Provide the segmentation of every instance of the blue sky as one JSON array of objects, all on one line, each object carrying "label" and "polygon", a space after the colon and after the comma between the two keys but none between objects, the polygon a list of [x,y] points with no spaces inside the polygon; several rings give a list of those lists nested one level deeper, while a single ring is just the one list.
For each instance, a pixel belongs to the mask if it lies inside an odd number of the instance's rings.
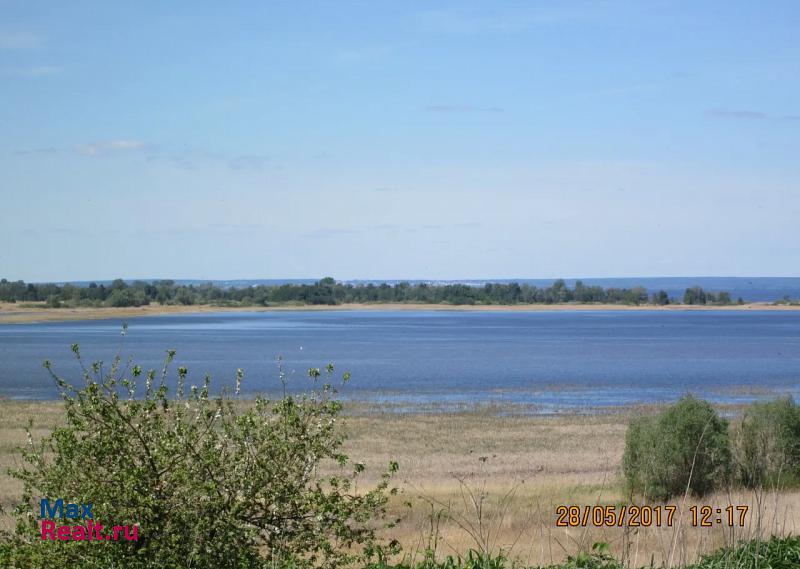
[{"label": "blue sky", "polygon": [[135,2],[0,2],[0,277],[39,280],[170,277],[183,278],[275,278],[333,276],[340,278],[484,278],[721,275],[800,276],[800,4],[793,2]]}]

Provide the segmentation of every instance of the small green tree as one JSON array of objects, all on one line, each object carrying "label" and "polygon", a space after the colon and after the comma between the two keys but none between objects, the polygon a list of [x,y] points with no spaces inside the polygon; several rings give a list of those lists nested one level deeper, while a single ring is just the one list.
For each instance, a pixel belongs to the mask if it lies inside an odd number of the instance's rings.
[{"label": "small green tree", "polygon": [[686,289],[683,298],[683,303],[689,305],[705,305],[707,302],[707,294],[702,287],[698,286],[694,286]]},{"label": "small green tree", "polygon": [[655,291],[651,296],[651,303],[657,305],[666,305],[670,304],[669,296],[667,292],[663,290],[661,290],[656,293]]},{"label": "small green tree", "polygon": [[719,416],[709,403],[690,396],[685,396],[657,417],[642,417],[631,422],[626,437],[626,444],[623,460],[623,468],[630,490],[653,498],[664,499],[690,491],[700,497],[722,486],[730,479],[732,460],[727,421]]},{"label": "small green tree", "polygon": [[737,430],[736,444],[738,472],[741,481],[745,486],[754,487],[769,486],[778,487],[797,483],[800,478],[800,408],[791,397],[767,402],[755,402],[747,409]]},{"label": "small green tree", "polygon": [[[332,568],[368,558],[382,548],[375,534],[385,521],[390,479],[397,466],[393,461],[373,489],[355,491],[355,481],[364,468],[342,452],[341,407],[330,381],[334,368],[308,370],[313,386],[304,396],[286,395],[275,402],[261,397],[243,403],[223,394],[212,398],[208,375],[200,386],[186,387],[188,369],[177,367],[177,391],[170,396],[166,382],[175,352],[169,350],[162,372],[146,371],[129,361],[125,366],[118,355],[108,369],[100,361],[84,367],[77,344],[72,347],[83,371],[83,380],[77,388],[51,371],[66,405],[65,423],[37,445],[32,443],[23,452],[24,465],[13,473],[24,485],[24,500],[16,510],[17,530],[0,550],[0,566],[27,567],[69,566],[93,568],[270,568],[283,567]],[[38,499],[44,497],[94,505],[95,522],[109,528],[115,525],[138,525],[138,541],[101,542],[53,542],[40,539]],[[237,394],[243,373],[236,370]],[[321,376],[328,378],[324,384],[316,385]]]},{"label": "small green tree", "polygon": [[720,291],[717,298],[717,303],[721,305],[729,305],[733,304],[730,293],[725,291]]}]

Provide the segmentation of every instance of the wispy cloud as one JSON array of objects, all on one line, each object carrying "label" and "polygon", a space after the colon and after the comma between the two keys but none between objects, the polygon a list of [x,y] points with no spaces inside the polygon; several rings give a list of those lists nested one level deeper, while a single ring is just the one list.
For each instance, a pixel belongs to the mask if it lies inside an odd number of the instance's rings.
[{"label": "wispy cloud", "polygon": [[89,233],[85,230],[69,227],[54,227],[49,229],[49,231],[57,235],[66,236],[73,236],[88,235]]},{"label": "wispy cloud", "polygon": [[30,78],[53,76],[59,75],[63,72],[63,68],[61,66],[51,65],[37,65],[39,66],[34,66],[10,68],[0,70],[0,76],[9,77],[32,77]]},{"label": "wispy cloud", "polygon": [[113,154],[143,151],[149,149],[148,145],[141,141],[130,139],[120,139],[116,140],[106,141],[80,145],[75,148],[81,155],[92,157],[98,157]]},{"label": "wispy cloud", "polygon": [[356,63],[377,61],[394,52],[397,47],[390,45],[369,45],[353,48],[343,49],[335,52],[334,56],[337,61],[344,63]]},{"label": "wispy cloud", "polygon": [[706,116],[718,118],[752,120],[761,120],[769,117],[763,112],[753,110],[743,109],[714,108],[705,111]]},{"label": "wispy cloud", "polygon": [[720,119],[725,119],[751,121],[762,121],[766,120],[773,121],[796,121],[800,120],[800,115],[771,115],[763,112],[750,109],[709,109],[705,112],[705,116]]},{"label": "wispy cloud", "polygon": [[14,155],[21,156],[45,156],[58,154],[64,152],[64,149],[55,147],[40,147],[42,148],[24,149],[20,149],[13,152]]},{"label": "wispy cloud", "polygon": [[62,73],[64,69],[60,66],[52,65],[43,65],[39,66],[33,66],[23,70],[23,71],[27,76],[34,77],[49,76],[58,75]]},{"label": "wispy cloud", "polygon": [[424,107],[424,111],[436,113],[503,113],[505,109],[494,106],[486,107],[463,105],[441,104],[429,105]]},{"label": "wispy cloud", "polygon": [[203,164],[226,167],[233,171],[260,171],[268,168],[281,169],[280,165],[273,164],[268,156],[259,154],[232,154],[208,151],[201,149],[184,147],[172,149],[166,148],[134,138],[120,138],[63,146],[41,147],[15,150],[13,154],[17,156],[31,156],[78,155],[84,157],[98,159],[116,156],[142,157],[148,163],[161,163],[183,170],[195,170]]},{"label": "wispy cloud", "polygon": [[239,223],[235,224],[231,223],[211,223],[204,226],[209,228],[224,231],[249,231],[264,230],[271,229],[269,225],[261,223]]},{"label": "wispy cloud", "polygon": [[655,92],[661,90],[661,85],[654,82],[644,83],[612,86],[598,89],[594,89],[579,93],[580,96],[591,97],[604,96],[613,97],[643,94]]},{"label": "wispy cloud", "polygon": [[242,155],[236,156],[228,161],[228,166],[233,170],[261,170],[269,163],[269,157],[261,155],[246,155]]},{"label": "wispy cloud", "polygon": [[147,155],[146,160],[149,163],[154,163],[159,162],[166,163],[182,170],[195,170],[195,162],[186,155],[162,153],[153,152]]},{"label": "wispy cloud", "polygon": [[791,121],[800,120],[800,115],[771,115],[767,113],[750,109],[738,109],[717,108],[705,110],[705,115],[714,118],[738,120],[766,120]]},{"label": "wispy cloud", "polygon": [[3,29],[0,29],[0,49],[9,50],[35,49],[41,45],[41,38],[37,35],[27,31]]},{"label": "wispy cloud", "polygon": [[152,149],[153,147],[141,141],[132,139],[117,139],[113,140],[79,144],[71,146],[59,147],[55,146],[26,149],[19,149],[13,152],[14,155],[21,156],[38,156],[79,154],[80,155],[90,157],[101,157],[116,154],[140,152]]},{"label": "wispy cloud", "polygon": [[540,4],[536,5],[524,4],[514,7],[493,6],[492,10],[484,11],[462,7],[446,8],[426,11],[419,14],[418,21],[422,30],[427,32],[466,35],[481,33],[516,32],[526,30],[533,27],[551,25],[583,19],[594,16],[597,11],[590,3],[580,6],[567,6],[555,4]]},{"label": "wispy cloud", "polygon": [[363,229],[344,228],[340,227],[336,228],[324,228],[316,229],[300,235],[301,238],[318,239],[326,239],[332,237],[355,235],[362,233]]},{"label": "wispy cloud", "polygon": [[446,226],[445,225],[392,223],[384,223],[373,225],[358,227],[332,227],[316,229],[300,235],[301,238],[310,239],[330,239],[354,237],[363,235],[380,236],[396,236],[400,233],[438,232],[443,230],[457,228],[473,229],[481,227],[481,224],[469,222]]},{"label": "wispy cloud", "polygon": [[152,148],[147,156],[147,162],[162,162],[184,170],[193,170],[205,164],[223,165],[233,171],[261,171],[267,168],[280,169],[279,165],[272,164],[269,156],[258,154],[242,154],[234,155],[195,148],[183,148],[170,151]]}]

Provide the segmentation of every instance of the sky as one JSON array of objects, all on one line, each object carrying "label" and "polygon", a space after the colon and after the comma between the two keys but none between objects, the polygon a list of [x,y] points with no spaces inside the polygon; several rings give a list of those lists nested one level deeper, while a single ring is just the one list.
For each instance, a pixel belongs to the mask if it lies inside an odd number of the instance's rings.
[{"label": "sky", "polygon": [[49,2],[0,0],[0,277],[38,282],[123,278],[414,278],[429,279],[669,276],[800,276],[800,4],[794,1],[418,2]]}]

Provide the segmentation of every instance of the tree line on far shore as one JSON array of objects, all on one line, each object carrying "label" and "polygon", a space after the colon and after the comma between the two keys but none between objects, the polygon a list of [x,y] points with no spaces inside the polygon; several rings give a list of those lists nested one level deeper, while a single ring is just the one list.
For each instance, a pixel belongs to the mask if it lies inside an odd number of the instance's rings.
[{"label": "tree line on far shore", "polygon": [[243,287],[221,287],[210,283],[185,285],[169,280],[127,282],[121,279],[114,280],[109,285],[92,283],[87,286],[27,283],[20,281],[0,280],[0,302],[44,302],[51,307],[121,307],[140,306],[156,303],[163,305],[203,305],[264,306],[284,304],[329,305],[360,303],[411,303],[465,305],[498,305],[584,303],[600,303],[630,305],[662,305],[677,304],[700,305],[729,305],[734,303],[729,292],[709,292],[698,286],[688,288],[681,299],[671,297],[664,289],[650,293],[643,287],[624,288],[589,286],[579,280],[570,288],[563,279],[556,280],[551,286],[544,287],[515,283],[488,283],[482,286],[459,284],[435,284],[402,282],[395,284],[348,284],[326,277],[313,284],[260,285]]}]

